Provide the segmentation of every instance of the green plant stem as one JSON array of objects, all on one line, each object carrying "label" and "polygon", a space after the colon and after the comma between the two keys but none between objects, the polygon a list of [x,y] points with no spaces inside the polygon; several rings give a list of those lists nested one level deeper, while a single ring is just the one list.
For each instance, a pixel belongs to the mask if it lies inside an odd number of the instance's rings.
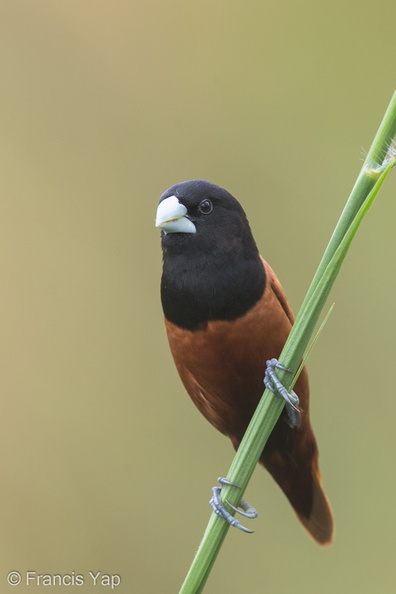
[{"label": "green plant stem", "polygon": [[[376,181],[376,176],[368,174],[374,167],[380,167],[384,160],[390,145],[396,134],[396,91],[395,91],[390,102],[370,148],[367,154],[360,172],[332,235],[306,296],[307,300],[309,297],[309,292],[322,276],[323,272],[338,246],[360,207],[364,201]],[[301,309],[304,307],[305,301],[304,299]]]},{"label": "green plant stem", "polygon": [[[294,325],[282,352],[280,358],[283,364],[293,369],[297,369],[306,349],[326,300],[355,234],[361,222],[371,205],[395,160],[384,161],[391,142],[396,132],[396,92],[395,92],[365,160],[361,171],[336,227],[298,314]],[[267,440],[279,417],[284,405],[284,401],[273,395],[269,390],[265,390],[227,474],[227,479],[240,486],[240,490],[229,486],[222,487],[222,500],[237,506],[246,488]],[[198,594],[202,591],[229,528],[229,524],[212,513],[202,541],[180,591],[180,594]],[[278,376],[288,390],[293,380],[292,374],[279,371]]]}]

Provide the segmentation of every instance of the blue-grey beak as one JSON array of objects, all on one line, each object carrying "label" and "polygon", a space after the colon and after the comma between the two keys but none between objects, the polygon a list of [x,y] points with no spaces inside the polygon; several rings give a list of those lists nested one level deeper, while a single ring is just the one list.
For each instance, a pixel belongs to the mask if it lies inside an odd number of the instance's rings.
[{"label": "blue-grey beak", "polygon": [[161,228],[166,233],[196,233],[196,227],[190,219],[186,217],[187,209],[184,205],[180,203],[176,196],[173,195],[163,200],[158,206],[156,216],[155,226]]}]

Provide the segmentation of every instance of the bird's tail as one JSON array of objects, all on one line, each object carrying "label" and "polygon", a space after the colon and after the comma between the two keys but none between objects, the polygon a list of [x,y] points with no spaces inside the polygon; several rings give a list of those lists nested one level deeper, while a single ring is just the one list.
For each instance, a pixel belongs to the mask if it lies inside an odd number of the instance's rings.
[{"label": "bird's tail", "polygon": [[311,464],[299,468],[290,458],[282,458],[280,452],[273,452],[273,456],[265,456],[262,462],[272,475],[284,492],[302,524],[314,539],[321,545],[330,544],[332,540],[333,530],[333,518],[330,505],[322,487],[320,475],[316,460]]},{"label": "bird's tail", "polygon": [[331,508],[328,500],[321,484],[319,475],[312,470],[311,475],[310,495],[311,505],[310,511],[306,513],[305,509],[300,507],[299,502],[299,496],[295,501],[287,494],[288,498],[301,522],[306,529],[317,542],[322,545],[330,544],[332,540],[333,530],[333,518]]}]

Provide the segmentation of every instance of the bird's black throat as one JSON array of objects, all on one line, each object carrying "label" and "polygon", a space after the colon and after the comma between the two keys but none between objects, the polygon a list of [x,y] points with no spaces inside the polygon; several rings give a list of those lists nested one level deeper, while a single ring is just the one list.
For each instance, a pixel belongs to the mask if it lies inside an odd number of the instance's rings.
[{"label": "bird's black throat", "polygon": [[166,319],[180,327],[193,331],[204,328],[207,322],[217,320],[231,321],[244,315],[263,295],[266,281],[264,268],[253,238],[251,242],[233,245],[227,249],[217,249],[213,246],[205,251],[201,243],[194,247],[196,237],[177,235],[163,237],[163,272],[161,282],[161,299]]}]

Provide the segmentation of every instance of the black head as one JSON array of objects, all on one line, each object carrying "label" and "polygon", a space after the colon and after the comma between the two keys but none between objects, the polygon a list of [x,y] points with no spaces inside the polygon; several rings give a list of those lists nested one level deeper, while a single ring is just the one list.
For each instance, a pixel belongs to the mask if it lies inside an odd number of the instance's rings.
[{"label": "black head", "polygon": [[203,180],[193,180],[174,185],[161,196],[157,212],[156,226],[162,228],[163,270],[161,290],[163,307],[166,317],[171,321],[186,328],[194,329],[206,322],[215,319],[233,319],[242,315],[262,296],[265,283],[263,266],[244,211],[238,201],[225,189]]}]

